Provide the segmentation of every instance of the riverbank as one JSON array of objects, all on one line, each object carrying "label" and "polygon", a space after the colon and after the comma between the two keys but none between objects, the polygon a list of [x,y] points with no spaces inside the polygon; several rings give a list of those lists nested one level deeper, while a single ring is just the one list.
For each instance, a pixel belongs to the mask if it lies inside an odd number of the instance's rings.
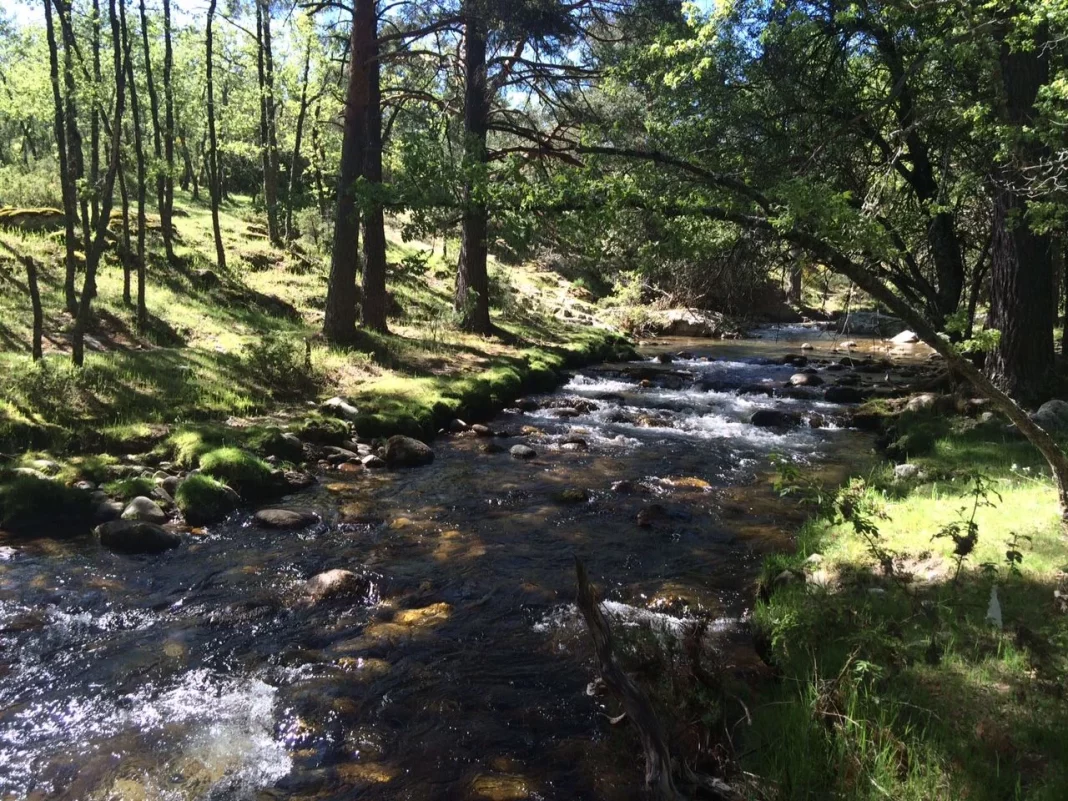
[{"label": "riverbank", "polygon": [[780,676],[752,702],[753,724],[743,744],[742,766],[774,788],[775,798],[883,798],[1060,799],[1068,792],[1068,707],[1064,698],[1068,665],[1068,549],[1060,531],[1054,487],[1040,455],[995,416],[960,416],[944,400],[897,414],[883,406],[869,410],[882,422],[884,452],[893,455],[835,493],[820,493],[799,474],[783,471],[779,487],[802,502],[814,517],[798,531],[796,551],[767,559],[753,624],[764,655]]}]

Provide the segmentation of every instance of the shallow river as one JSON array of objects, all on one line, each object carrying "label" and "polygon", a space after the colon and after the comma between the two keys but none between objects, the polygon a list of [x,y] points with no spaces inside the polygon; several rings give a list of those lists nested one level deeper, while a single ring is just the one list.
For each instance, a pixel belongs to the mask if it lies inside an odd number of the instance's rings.
[{"label": "shallow river", "polygon": [[[501,453],[484,453],[487,440],[468,435],[435,440],[435,464],[405,471],[323,475],[320,486],[285,501],[320,512],[322,523],[298,532],[259,531],[242,515],[159,557],[122,557],[87,543],[11,543],[0,549],[0,799],[242,799],[631,798],[641,782],[640,754],[606,743],[614,701],[586,696],[594,668],[585,632],[573,608],[575,554],[607,592],[609,619],[616,626],[649,626],[668,638],[698,617],[710,621],[704,646],[734,661],[749,659],[743,631],[761,555],[785,545],[790,518],[768,487],[769,456],[774,452],[835,476],[864,457],[871,441],[833,423],[841,406],[736,392],[763,381],[786,382],[796,368],[765,363],[798,345],[769,339],[735,343],[662,342],[658,350],[690,350],[695,356],[667,365],[642,388],[636,374],[604,367],[580,372],[548,400],[591,399],[597,409],[506,411],[490,424],[510,434]],[[370,571],[375,590],[366,602],[304,603],[300,587],[309,576],[336,567]],[[824,418],[822,428],[764,429],[746,422],[759,408],[782,408]],[[517,442],[533,445],[539,456],[530,462],[513,459],[506,449]]]}]

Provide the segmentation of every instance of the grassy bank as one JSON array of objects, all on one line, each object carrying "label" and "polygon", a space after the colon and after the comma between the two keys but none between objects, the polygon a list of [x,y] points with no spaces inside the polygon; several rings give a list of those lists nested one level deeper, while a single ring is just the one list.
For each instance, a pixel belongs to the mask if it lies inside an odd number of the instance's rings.
[{"label": "grassy bank", "polygon": [[523,391],[550,386],[560,368],[611,357],[627,350],[624,342],[606,331],[556,315],[563,306],[579,308],[578,291],[554,274],[530,264],[490,263],[494,314],[503,335],[485,340],[456,330],[451,305],[456,243],[404,242],[398,231],[389,231],[391,335],[367,337],[361,346],[346,351],[325,346],[316,336],[322,322],[328,267],[324,231],[307,230],[298,248],[272,249],[247,198],[235,198],[223,208],[222,221],[229,270],[215,271],[209,209],[185,196],[179,198],[177,263],[167,264],[157,234],[150,223],[147,298],[149,325],[139,330],[133,309],[122,301],[123,269],[111,253],[104,258],[85,368],[75,371],[68,363],[70,321],[62,302],[62,242],[54,235],[2,231],[4,241],[38,261],[45,318],[45,359],[36,365],[29,359],[31,307],[20,264],[0,255],[0,366],[0,450],[11,453],[33,448],[55,452],[144,450],[184,425],[269,419],[284,423],[303,416],[316,401],[339,394],[351,399],[361,411],[356,428],[363,437],[399,433],[430,435],[453,415],[483,416]]},{"label": "grassy bank", "polygon": [[[771,558],[765,566],[763,597],[753,616],[758,642],[781,675],[753,706],[753,724],[743,748],[745,769],[766,779],[769,794],[774,798],[923,799],[1062,799],[1068,796],[1068,607],[1068,549],[1059,529],[1055,493],[1039,454],[1007,431],[1003,422],[908,413],[893,420],[889,440],[910,443],[910,469],[881,465],[834,496],[821,495],[798,475],[784,475],[782,485],[809,505],[816,516],[798,533],[796,553]],[[1003,626],[988,620],[991,591],[996,586]]]}]

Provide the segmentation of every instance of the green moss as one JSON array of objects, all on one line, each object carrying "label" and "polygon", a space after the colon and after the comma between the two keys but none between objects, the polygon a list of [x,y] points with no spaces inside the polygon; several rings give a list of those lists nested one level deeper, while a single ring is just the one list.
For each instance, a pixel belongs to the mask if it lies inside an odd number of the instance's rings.
[{"label": "green moss", "polygon": [[99,484],[104,483],[109,476],[109,467],[117,463],[118,459],[108,454],[100,454],[73,457],[66,462],[59,476],[68,483],[84,480]]},{"label": "green moss", "polygon": [[235,507],[232,491],[224,484],[207,475],[197,474],[190,476],[179,485],[175,497],[176,504],[188,523],[197,526],[216,522],[226,517]]},{"label": "green moss", "polygon": [[305,417],[297,429],[298,438],[312,443],[326,445],[339,445],[350,437],[349,427],[344,421],[314,413]]},{"label": "green moss", "polygon": [[102,489],[110,496],[126,502],[140,496],[150,496],[156,485],[153,480],[142,477],[137,477],[118,480],[104,484]]},{"label": "green moss", "polygon": [[64,485],[56,481],[39,479],[31,476],[6,474],[0,480],[0,529],[19,535],[35,536],[67,537],[87,533],[92,525],[93,507],[88,493]]},{"label": "green moss", "polygon": [[234,489],[244,498],[253,499],[268,497],[275,493],[278,485],[271,474],[271,466],[256,456],[239,448],[227,446],[210,451],[201,456],[200,465],[202,472],[225,483]]},{"label": "green moss", "polygon": [[243,437],[246,447],[255,452],[264,456],[272,456],[285,462],[296,463],[301,461],[303,457],[303,449],[299,443],[286,438],[283,431],[277,427],[260,427],[256,426],[245,430]]}]

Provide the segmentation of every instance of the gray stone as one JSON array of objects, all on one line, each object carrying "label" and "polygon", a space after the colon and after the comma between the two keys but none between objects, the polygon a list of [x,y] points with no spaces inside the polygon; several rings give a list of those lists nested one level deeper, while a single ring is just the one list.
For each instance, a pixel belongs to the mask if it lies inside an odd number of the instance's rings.
[{"label": "gray stone", "polygon": [[73,486],[78,489],[91,493],[97,490],[97,485],[90,481],[84,480],[76,482]]},{"label": "gray stone", "polygon": [[487,426],[480,424],[475,424],[471,426],[471,430],[479,437],[491,437],[494,435],[492,430]]},{"label": "gray stone", "polygon": [[859,403],[865,400],[867,393],[857,387],[847,386],[833,386],[826,389],[824,395],[824,400],[831,403]]},{"label": "gray stone", "polygon": [[126,521],[135,521],[160,524],[167,520],[167,516],[157,503],[152,499],[142,496],[138,496],[131,500],[122,513],[122,519]]},{"label": "gray stone", "polygon": [[895,336],[891,338],[891,342],[896,345],[901,345],[918,343],[920,339],[918,335],[912,331],[908,330],[904,330]]},{"label": "gray stone", "polygon": [[401,467],[413,467],[427,465],[434,461],[434,451],[424,443],[413,438],[400,435],[396,435],[388,439],[384,451],[384,458],[387,465],[392,468]]},{"label": "gray stone", "polygon": [[43,473],[50,476],[56,474],[61,471],[61,467],[57,462],[47,459],[39,458],[33,460],[29,463],[30,467]]},{"label": "gray stone", "polygon": [[372,453],[362,457],[361,462],[366,469],[382,469],[387,467],[385,460],[378,456]]},{"label": "gray stone", "polygon": [[1062,433],[1068,430],[1068,402],[1056,398],[1043,404],[1036,412],[1031,415],[1032,420],[1048,432],[1055,433]]},{"label": "gray stone", "polygon": [[516,444],[510,449],[510,453],[513,458],[524,460],[534,459],[537,455],[536,451],[532,448],[526,445],[520,444]]},{"label": "gray stone", "polygon": [[256,525],[266,528],[285,530],[302,528],[319,522],[319,517],[315,513],[300,509],[278,508],[268,508],[257,511],[253,517],[253,521]]},{"label": "gray stone", "polygon": [[805,372],[800,372],[791,376],[790,380],[790,384],[796,387],[819,386],[824,383],[822,378],[815,373]]},{"label": "gray stone", "polygon": [[177,490],[181,483],[181,479],[176,476],[169,476],[161,482],[160,487],[165,491],[173,498]]},{"label": "gray stone", "polygon": [[149,522],[129,520],[116,520],[99,525],[95,531],[103,546],[116,553],[131,554],[157,554],[179,546],[182,541],[181,535]]},{"label": "gray stone", "polygon": [[334,569],[315,575],[304,584],[304,593],[314,601],[319,601],[339,597],[365,596],[370,587],[370,580],[365,576],[343,569]]},{"label": "gray stone", "polygon": [[450,432],[456,433],[460,433],[468,430],[470,427],[466,422],[460,419],[454,419],[450,421],[448,428]]},{"label": "gray stone", "polygon": [[932,393],[921,393],[910,398],[906,405],[906,411],[913,412],[920,412],[929,410],[935,407],[937,400],[937,396]]},{"label": "gray stone", "polygon": [[320,412],[325,415],[333,416],[354,422],[359,417],[359,411],[356,407],[343,398],[336,396],[326,401],[320,405]]},{"label": "gray stone", "polygon": [[105,500],[96,504],[94,515],[95,522],[100,524],[109,522],[120,518],[124,510],[123,503],[116,501]]},{"label": "gray stone", "polygon": [[903,481],[911,480],[917,478],[921,475],[922,470],[919,465],[911,463],[905,463],[894,466],[894,480]]}]

